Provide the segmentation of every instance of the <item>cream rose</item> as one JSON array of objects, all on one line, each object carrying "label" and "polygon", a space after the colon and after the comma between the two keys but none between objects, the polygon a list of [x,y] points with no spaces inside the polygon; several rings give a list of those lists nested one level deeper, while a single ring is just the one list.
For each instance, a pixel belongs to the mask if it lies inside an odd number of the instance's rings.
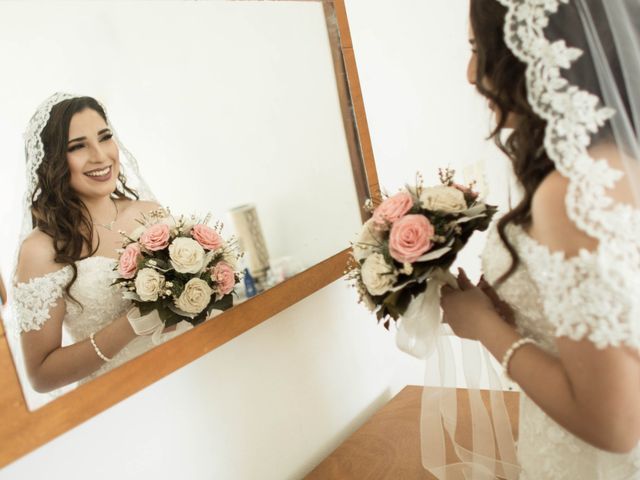
[{"label": "cream rose", "polygon": [[357,262],[363,260],[375,251],[377,246],[381,244],[382,239],[379,231],[376,227],[375,220],[371,219],[365,223],[359,236],[353,246],[353,256]]},{"label": "cream rose", "polygon": [[185,286],[184,290],[180,296],[175,302],[176,307],[187,313],[196,315],[202,312],[210,302],[213,291],[209,286],[206,281],[198,278],[190,279]]},{"label": "cream rose", "polygon": [[468,208],[465,200],[464,193],[453,187],[443,185],[434,187],[425,188],[420,197],[421,204],[424,209],[436,211],[441,211],[447,213],[454,213],[463,211]]},{"label": "cream rose", "polygon": [[169,254],[171,263],[174,269],[180,273],[197,273],[203,270],[205,258],[205,251],[201,245],[193,239],[184,237],[179,237],[174,240],[169,247]]},{"label": "cream rose", "polygon": [[390,290],[398,277],[392,266],[387,263],[381,253],[372,253],[364,262],[361,268],[362,281],[371,295],[378,296],[383,294]]},{"label": "cream rose", "polygon": [[165,282],[164,276],[152,268],[143,268],[138,272],[134,281],[136,292],[142,301],[156,301],[163,289]]}]

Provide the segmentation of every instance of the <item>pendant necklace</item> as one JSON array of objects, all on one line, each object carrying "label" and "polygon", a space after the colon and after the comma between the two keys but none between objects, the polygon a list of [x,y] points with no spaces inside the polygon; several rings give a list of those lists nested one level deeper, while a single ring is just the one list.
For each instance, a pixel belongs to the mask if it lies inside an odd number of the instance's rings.
[{"label": "pendant necklace", "polygon": [[112,197],[111,199],[112,201],[116,211],[114,219],[109,223],[108,224],[104,224],[96,222],[94,222],[95,225],[100,226],[110,231],[113,231],[113,228],[116,221],[118,217],[118,213],[119,213],[117,205],[114,199]]}]

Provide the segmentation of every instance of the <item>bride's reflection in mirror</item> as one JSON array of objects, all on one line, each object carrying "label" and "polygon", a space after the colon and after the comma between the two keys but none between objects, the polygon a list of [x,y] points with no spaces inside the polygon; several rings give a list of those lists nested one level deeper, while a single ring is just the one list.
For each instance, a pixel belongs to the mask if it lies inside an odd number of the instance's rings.
[{"label": "bride's reflection in mirror", "polygon": [[[30,410],[154,347],[155,340],[167,340],[191,327],[185,321],[157,336],[136,335],[130,331],[146,332],[132,314],[127,321],[130,302],[108,287],[120,273],[114,270],[123,239],[120,230],[132,235],[139,214],[161,206],[178,215],[212,216],[209,226],[223,223],[222,238],[236,237],[244,256],[232,270],[248,273],[235,288],[234,306],[343,251],[361,223],[360,202],[352,168],[360,159],[341,58],[333,11],[321,2],[231,2],[98,1],[94,2],[38,2],[37,10],[22,2],[0,2],[0,49],[6,70],[23,72],[21,76],[4,76],[0,81],[0,135],[7,159],[1,170],[6,184],[0,204],[4,229],[0,233],[0,262],[10,298],[3,313],[8,341]],[[24,179],[22,135],[27,125],[28,184]],[[55,90],[90,95],[94,100],[64,94],[48,98]],[[74,61],[61,64],[60,57],[74,51]],[[18,277],[12,278],[20,247]],[[28,202],[18,210],[26,189]],[[35,106],[47,97],[34,116]]]},{"label": "bride's reflection in mirror", "polygon": [[[137,335],[127,317],[131,302],[123,298],[122,293],[113,284],[113,273],[122,239],[120,232],[133,232],[139,225],[136,220],[143,214],[159,207],[154,201],[140,199],[140,195],[128,184],[120,162],[119,148],[103,107],[93,98],[56,95],[48,99],[33,117],[27,131],[27,166],[31,183],[28,187],[28,223],[33,229],[22,241],[19,253],[14,291],[14,309],[21,333],[21,341],[26,369],[33,388],[39,392],[46,392],[80,381],[86,381],[151,348],[150,335]],[[62,347],[63,326],[69,334],[73,343]]]}]

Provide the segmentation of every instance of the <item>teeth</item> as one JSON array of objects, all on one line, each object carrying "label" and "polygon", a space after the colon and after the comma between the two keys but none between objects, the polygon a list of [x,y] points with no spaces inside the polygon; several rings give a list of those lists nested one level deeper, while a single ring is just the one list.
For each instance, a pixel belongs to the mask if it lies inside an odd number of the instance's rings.
[{"label": "teeth", "polygon": [[86,175],[95,177],[102,176],[103,176],[109,173],[111,167],[107,167],[103,169],[86,173]]}]

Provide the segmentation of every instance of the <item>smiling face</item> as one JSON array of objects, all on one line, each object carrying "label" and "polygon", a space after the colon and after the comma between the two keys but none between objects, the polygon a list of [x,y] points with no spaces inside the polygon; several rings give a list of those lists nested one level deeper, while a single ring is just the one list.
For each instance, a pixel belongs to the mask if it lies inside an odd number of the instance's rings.
[{"label": "smiling face", "polygon": [[81,198],[89,199],[107,196],[115,191],[119,170],[119,152],[111,130],[100,114],[93,109],[87,108],[72,116],[69,127],[69,135],[66,155],[70,172],[70,186]]}]

